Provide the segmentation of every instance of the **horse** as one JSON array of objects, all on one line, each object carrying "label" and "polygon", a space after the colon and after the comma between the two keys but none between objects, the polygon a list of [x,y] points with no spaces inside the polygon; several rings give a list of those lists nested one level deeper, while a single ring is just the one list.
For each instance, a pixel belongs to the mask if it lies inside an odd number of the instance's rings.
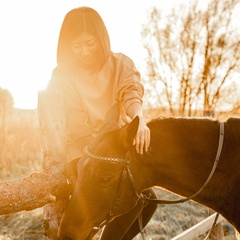
[{"label": "horse", "polygon": [[[93,229],[100,229],[117,217],[127,212],[135,206],[138,199],[144,197],[148,200],[147,196],[142,196],[142,191],[152,187],[160,187],[184,198],[188,198],[212,209],[223,216],[235,228],[238,233],[240,232],[240,142],[240,118],[230,118],[221,124],[217,119],[203,118],[191,118],[169,117],[152,119],[147,124],[151,132],[151,141],[148,151],[141,154],[137,153],[132,143],[138,128],[139,118],[137,117],[128,124],[121,128],[115,125],[112,129],[99,134],[87,147],[84,155],[78,163],[78,178],[70,201],[62,218],[59,230],[60,239],[70,239],[83,240],[87,238]],[[224,131],[219,129],[224,126]]]}]

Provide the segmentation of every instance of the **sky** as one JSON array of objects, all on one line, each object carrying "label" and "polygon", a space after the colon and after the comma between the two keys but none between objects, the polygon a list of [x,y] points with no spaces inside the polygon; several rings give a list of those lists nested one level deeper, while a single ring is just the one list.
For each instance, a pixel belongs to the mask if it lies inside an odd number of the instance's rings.
[{"label": "sky", "polygon": [[175,0],[75,0],[8,0],[6,1],[0,1],[0,27],[1,31],[0,46],[0,87],[9,90],[13,97],[14,101],[14,108],[33,109],[37,108],[38,92],[46,88],[48,82],[51,77],[52,71],[56,65],[56,55],[57,43],[60,29],[63,19],[67,12],[73,8],[81,6],[88,6],[97,10],[103,19],[109,32],[113,52],[121,52],[127,55],[133,59],[141,73],[141,64],[143,60],[143,48],[140,35],[141,27],[147,20],[147,15],[151,7],[156,6],[168,9]]}]

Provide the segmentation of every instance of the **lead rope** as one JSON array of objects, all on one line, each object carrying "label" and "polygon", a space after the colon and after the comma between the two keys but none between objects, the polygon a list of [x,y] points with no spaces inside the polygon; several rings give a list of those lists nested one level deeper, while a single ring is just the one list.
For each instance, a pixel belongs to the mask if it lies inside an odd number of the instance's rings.
[{"label": "lead rope", "polygon": [[[221,121],[220,126],[220,131],[219,146],[221,146],[221,149],[223,144],[224,130],[224,125]],[[208,240],[213,229],[217,223],[218,217],[219,217],[219,213],[217,213],[213,223],[207,235],[204,239],[204,240]],[[222,151],[219,151],[217,152],[216,161],[219,161],[220,156],[221,152]]]},{"label": "lead rope", "polygon": [[[139,225],[140,233],[143,240],[146,240],[145,235],[146,233],[144,228],[143,225],[142,210],[138,217],[138,221]],[[148,205],[148,203],[145,199],[144,195],[141,193],[141,198],[144,199],[144,207],[145,207],[147,203]],[[146,198],[150,198],[151,196],[151,192],[148,197]]]},{"label": "lead rope", "polygon": [[143,240],[147,240],[145,238],[145,231],[143,226],[142,213],[142,211],[138,217],[138,220],[140,232],[141,236]]},{"label": "lead rope", "polygon": [[210,173],[207,179],[201,188],[194,194],[190,196],[185,198],[181,198],[177,200],[168,200],[152,199],[148,199],[147,197],[147,201],[151,202],[155,202],[157,204],[170,204],[183,203],[192,199],[198,195],[204,190],[214,174],[215,171],[218,164],[221,153],[222,148],[223,144],[224,136],[224,123],[222,122],[220,122],[220,123],[219,142],[214,164]]},{"label": "lead rope", "polygon": [[208,240],[213,229],[217,223],[218,217],[219,217],[219,213],[217,213],[213,223],[207,235],[204,239],[204,240]]}]

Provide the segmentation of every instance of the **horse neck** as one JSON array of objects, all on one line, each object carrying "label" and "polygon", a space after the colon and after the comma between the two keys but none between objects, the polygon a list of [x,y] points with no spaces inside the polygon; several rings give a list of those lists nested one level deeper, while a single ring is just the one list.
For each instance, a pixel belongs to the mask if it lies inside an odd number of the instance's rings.
[{"label": "horse neck", "polygon": [[[165,129],[159,130],[161,137],[157,136],[157,131],[152,130],[151,137],[151,144],[148,152],[141,155],[134,153],[132,157],[133,159],[131,167],[136,188],[139,192],[147,188],[158,186],[168,190],[183,197],[189,197],[196,193],[203,185],[207,179],[212,169],[218,148],[219,136],[219,128],[216,122],[205,122],[193,133],[185,130],[188,126],[176,129],[180,131],[171,133],[172,135],[163,134]],[[203,191],[194,200],[219,212],[240,231],[239,213],[240,215],[239,200],[240,193],[239,186],[239,151],[237,147],[239,143],[240,124],[238,124],[239,120],[234,120],[238,122],[236,123],[231,119],[231,126],[226,125],[225,129],[224,146],[222,150],[220,160],[217,168],[214,174],[213,178]],[[224,179],[224,183],[220,184],[219,179]],[[231,128],[234,129],[234,133],[229,133]],[[231,200],[231,206],[228,205]]]},{"label": "horse neck", "polygon": [[[183,164],[183,160],[176,161],[176,159],[172,159],[160,160],[155,156],[148,153],[144,153],[143,155],[132,153],[131,168],[137,190],[140,192],[145,189],[152,187],[157,186],[164,188],[179,195],[184,196],[189,196],[195,193],[202,185],[207,178],[208,174],[198,174],[200,167],[194,164],[191,164],[191,158],[185,158],[186,163]],[[207,173],[211,170],[209,165]]]}]

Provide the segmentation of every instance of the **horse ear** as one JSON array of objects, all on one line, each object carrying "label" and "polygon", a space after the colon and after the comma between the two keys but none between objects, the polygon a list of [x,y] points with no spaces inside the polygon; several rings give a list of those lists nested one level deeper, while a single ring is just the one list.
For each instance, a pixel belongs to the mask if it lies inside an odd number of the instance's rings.
[{"label": "horse ear", "polygon": [[127,133],[126,131],[127,135],[126,133],[126,139],[127,143],[131,145],[133,144],[133,140],[135,137],[139,126],[139,122],[140,120],[138,116],[134,118],[129,124],[126,129]]}]

